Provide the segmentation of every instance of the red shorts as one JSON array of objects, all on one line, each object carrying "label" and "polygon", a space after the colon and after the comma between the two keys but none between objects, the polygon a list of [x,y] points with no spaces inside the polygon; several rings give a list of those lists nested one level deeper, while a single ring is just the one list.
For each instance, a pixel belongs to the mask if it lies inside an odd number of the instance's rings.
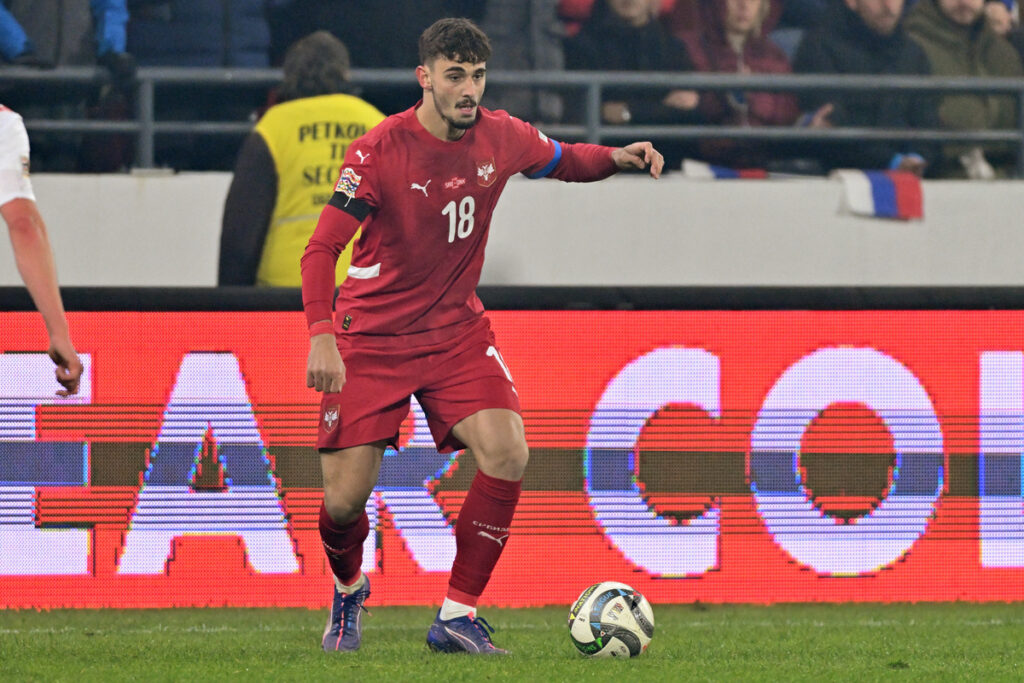
[{"label": "red shorts", "polygon": [[384,440],[397,449],[400,426],[409,411],[411,395],[415,395],[424,412],[438,452],[445,453],[466,447],[450,432],[457,422],[483,409],[502,408],[520,412],[520,405],[512,379],[495,345],[495,339],[486,316],[452,328],[409,336],[366,339],[364,335],[341,336],[337,344],[346,368],[346,382],[340,393],[323,393],[321,405],[317,444],[318,449],[335,450]]}]

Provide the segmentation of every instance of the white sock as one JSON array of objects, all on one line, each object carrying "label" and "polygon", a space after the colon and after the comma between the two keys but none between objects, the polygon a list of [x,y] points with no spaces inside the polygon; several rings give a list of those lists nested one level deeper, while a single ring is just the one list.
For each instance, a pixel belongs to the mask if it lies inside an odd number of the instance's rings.
[{"label": "white sock", "polygon": [[350,594],[361,588],[365,585],[366,579],[364,574],[361,571],[358,578],[352,585],[346,585],[342,584],[337,576],[333,577],[338,592],[345,594]]},{"label": "white sock", "polygon": [[446,597],[440,609],[440,618],[447,621],[456,618],[467,616],[471,618],[475,618],[475,607],[463,604]]}]

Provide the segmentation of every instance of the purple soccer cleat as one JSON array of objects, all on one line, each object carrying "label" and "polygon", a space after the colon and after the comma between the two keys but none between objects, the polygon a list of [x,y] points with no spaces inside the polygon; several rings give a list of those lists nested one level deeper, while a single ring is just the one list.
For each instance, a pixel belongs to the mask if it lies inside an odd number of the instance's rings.
[{"label": "purple soccer cleat", "polygon": [[358,650],[361,644],[362,612],[366,610],[364,603],[370,594],[369,580],[366,576],[364,586],[350,594],[342,594],[335,588],[332,606],[322,640],[322,647],[325,652],[342,652]]},{"label": "purple soccer cleat", "polygon": [[504,655],[509,654],[507,650],[494,646],[489,635],[495,630],[481,617],[472,618],[465,616],[447,620],[442,620],[439,612],[427,635],[427,644],[430,649],[436,652],[451,653],[465,652],[470,654],[491,655]]}]

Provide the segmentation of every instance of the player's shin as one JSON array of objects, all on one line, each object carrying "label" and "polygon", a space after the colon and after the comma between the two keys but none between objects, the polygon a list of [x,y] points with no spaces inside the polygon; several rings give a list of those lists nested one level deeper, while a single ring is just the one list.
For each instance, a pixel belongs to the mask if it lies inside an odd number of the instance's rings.
[{"label": "player's shin", "polygon": [[[456,550],[447,596],[446,603],[454,602],[472,609],[486,586],[509,537],[509,530],[520,495],[521,481],[512,481],[495,478],[478,471],[471,485],[459,514],[455,530]],[[442,618],[450,618],[442,609]]]},{"label": "player's shin", "polygon": [[326,508],[322,503],[319,518],[319,529],[325,552],[337,583],[343,585],[352,585],[359,579],[363,553],[363,544],[369,533],[369,521],[365,511],[354,520],[346,524],[340,525],[333,521],[327,512]]}]

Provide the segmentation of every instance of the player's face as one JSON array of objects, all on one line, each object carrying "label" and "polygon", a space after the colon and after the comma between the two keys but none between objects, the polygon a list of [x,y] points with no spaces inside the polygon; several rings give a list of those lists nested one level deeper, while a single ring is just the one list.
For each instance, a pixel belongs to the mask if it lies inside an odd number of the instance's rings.
[{"label": "player's face", "polygon": [[473,126],[476,122],[477,110],[485,88],[486,63],[459,62],[439,57],[426,69],[426,81],[425,88],[430,91],[437,114],[447,123],[450,129],[465,130]]}]

